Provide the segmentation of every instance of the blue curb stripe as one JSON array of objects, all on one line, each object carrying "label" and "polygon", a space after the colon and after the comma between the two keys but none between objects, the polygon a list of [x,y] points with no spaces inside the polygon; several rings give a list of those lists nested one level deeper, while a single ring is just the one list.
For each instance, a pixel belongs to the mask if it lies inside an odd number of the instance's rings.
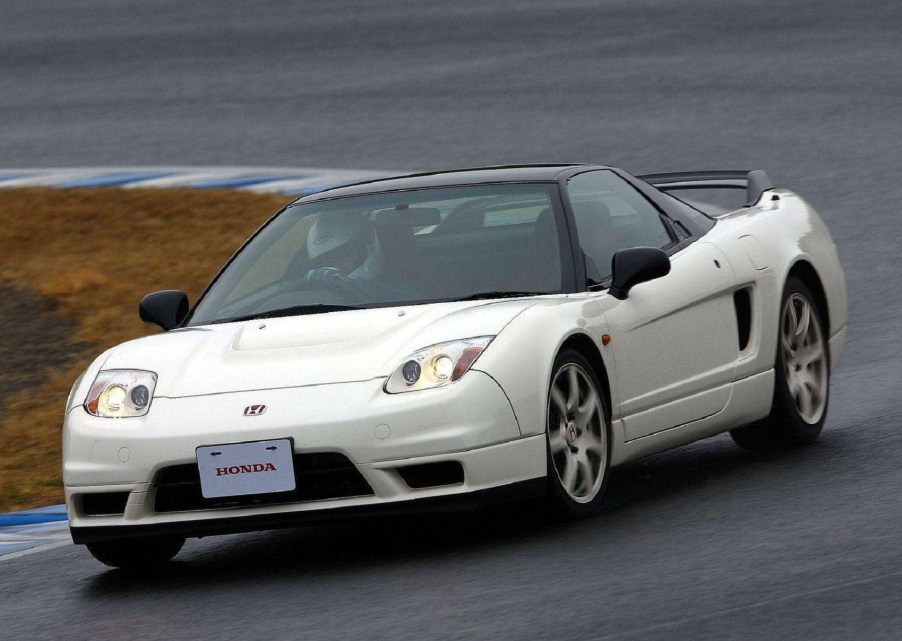
[{"label": "blue curb stripe", "polygon": [[64,505],[49,506],[49,507],[6,514],[0,514],[0,527],[5,527],[27,525],[31,525],[43,523],[64,521],[69,519]]},{"label": "blue curb stripe", "polygon": [[214,179],[192,183],[188,187],[200,189],[213,189],[220,188],[225,189],[238,188],[285,180],[304,179],[304,175],[296,176],[240,176],[218,179]]},{"label": "blue curb stripe", "polygon": [[50,515],[28,514],[6,514],[0,516],[0,527],[14,526],[34,524],[49,522],[63,521],[67,520],[67,515]]},{"label": "blue curb stripe", "polygon": [[107,174],[66,181],[57,186],[69,188],[76,187],[98,187],[119,186],[126,185],[131,183],[167,177],[174,175],[170,172],[143,173],[127,172],[119,172],[115,173]]}]

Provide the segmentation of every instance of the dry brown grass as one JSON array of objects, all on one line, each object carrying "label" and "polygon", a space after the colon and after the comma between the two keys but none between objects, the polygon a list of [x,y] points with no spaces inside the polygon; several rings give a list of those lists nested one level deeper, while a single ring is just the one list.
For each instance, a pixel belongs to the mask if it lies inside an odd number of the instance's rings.
[{"label": "dry brown grass", "polygon": [[93,357],[114,344],[156,331],[139,321],[136,304],[144,294],[158,289],[175,288],[185,290],[193,302],[216,271],[249,234],[287,201],[286,197],[229,191],[90,189],[0,189],[0,281],[37,291],[56,300],[60,313],[74,321],[76,329],[69,346],[81,343],[89,347],[66,365],[47,368],[45,383],[14,395],[0,412],[0,512],[61,502],[60,429],[65,401],[71,384]]}]

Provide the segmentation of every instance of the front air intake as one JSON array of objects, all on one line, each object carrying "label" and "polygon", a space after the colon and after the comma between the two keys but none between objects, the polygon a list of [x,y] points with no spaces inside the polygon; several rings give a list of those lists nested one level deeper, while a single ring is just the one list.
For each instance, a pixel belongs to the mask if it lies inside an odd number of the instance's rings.
[{"label": "front air intake", "polygon": [[464,472],[461,463],[457,461],[443,461],[439,462],[413,465],[397,468],[398,472],[409,487],[415,489],[462,484],[464,480]]},{"label": "front air intake", "polygon": [[129,495],[129,491],[121,492],[90,493],[82,494],[80,498],[82,513],[87,516],[97,516],[120,515],[124,514]]}]

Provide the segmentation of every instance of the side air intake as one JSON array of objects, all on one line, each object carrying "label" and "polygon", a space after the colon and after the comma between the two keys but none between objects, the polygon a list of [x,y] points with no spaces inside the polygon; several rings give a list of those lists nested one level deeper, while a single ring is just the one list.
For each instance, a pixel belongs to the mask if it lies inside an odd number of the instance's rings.
[{"label": "side air intake", "polygon": [[739,351],[743,353],[748,347],[751,334],[752,315],[751,296],[748,288],[735,291],[733,296],[737,320],[739,345]]}]

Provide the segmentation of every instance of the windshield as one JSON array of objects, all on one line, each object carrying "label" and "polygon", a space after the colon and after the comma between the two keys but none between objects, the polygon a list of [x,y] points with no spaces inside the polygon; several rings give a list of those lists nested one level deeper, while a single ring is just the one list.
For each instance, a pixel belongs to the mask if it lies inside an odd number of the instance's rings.
[{"label": "windshield", "polygon": [[504,184],[417,190],[367,195],[291,206],[269,223],[226,267],[195,308],[188,325],[379,306],[562,292],[563,286],[558,204],[554,184]]}]

